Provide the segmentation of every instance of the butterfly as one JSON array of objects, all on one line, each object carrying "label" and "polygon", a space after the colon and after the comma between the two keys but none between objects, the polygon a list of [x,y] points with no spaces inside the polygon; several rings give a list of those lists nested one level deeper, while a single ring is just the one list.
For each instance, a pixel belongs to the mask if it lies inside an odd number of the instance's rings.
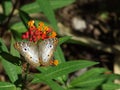
[{"label": "butterfly", "polygon": [[58,39],[56,38],[48,38],[50,39],[46,39],[42,41],[37,43],[29,42],[30,41],[25,42],[21,41],[22,42],[17,42],[14,44],[15,50],[16,48],[18,52],[19,50],[19,52],[25,59],[29,64],[36,67],[41,66],[49,66],[51,61],[53,61],[53,54],[56,48],[58,43]]}]

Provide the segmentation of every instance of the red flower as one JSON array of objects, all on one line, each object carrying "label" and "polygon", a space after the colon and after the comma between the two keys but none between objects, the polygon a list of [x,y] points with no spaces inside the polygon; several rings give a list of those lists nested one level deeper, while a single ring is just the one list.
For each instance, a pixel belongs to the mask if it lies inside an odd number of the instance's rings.
[{"label": "red flower", "polygon": [[42,39],[43,40],[48,38],[52,38],[56,37],[56,33],[52,30],[53,29],[47,26],[42,22],[40,22],[38,27],[37,28],[34,24],[34,20],[32,20],[28,22],[28,27],[29,27],[27,32],[26,32],[22,35],[22,39],[26,39],[32,42],[37,42],[37,41]]}]

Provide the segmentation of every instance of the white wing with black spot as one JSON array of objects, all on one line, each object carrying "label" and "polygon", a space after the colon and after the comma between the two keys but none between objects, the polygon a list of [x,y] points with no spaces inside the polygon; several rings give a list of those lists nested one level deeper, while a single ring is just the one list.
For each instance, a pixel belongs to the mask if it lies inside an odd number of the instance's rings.
[{"label": "white wing with black spot", "polygon": [[44,65],[49,65],[50,64],[50,60],[54,59],[53,58],[53,54],[56,48],[58,41],[58,39],[56,38],[49,38],[51,39],[47,39],[43,41],[38,44],[39,50],[38,55],[39,53],[39,59],[41,64]]},{"label": "white wing with black spot", "polygon": [[15,47],[25,59],[27,62],[34,66],[35,66],[35,67],[40,65],[38,55],[38,49],[37,45],[31,42],[18,42],[16,43],[15,43],[14,47],[15,45]]}]

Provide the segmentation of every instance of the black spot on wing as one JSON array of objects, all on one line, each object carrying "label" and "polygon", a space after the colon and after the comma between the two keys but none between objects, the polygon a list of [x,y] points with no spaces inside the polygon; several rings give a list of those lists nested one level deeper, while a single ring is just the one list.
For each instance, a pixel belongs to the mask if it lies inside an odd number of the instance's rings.
[{"label": "black spot on wing", "polygon": [[28,49],[24,48],[25,51]]}]

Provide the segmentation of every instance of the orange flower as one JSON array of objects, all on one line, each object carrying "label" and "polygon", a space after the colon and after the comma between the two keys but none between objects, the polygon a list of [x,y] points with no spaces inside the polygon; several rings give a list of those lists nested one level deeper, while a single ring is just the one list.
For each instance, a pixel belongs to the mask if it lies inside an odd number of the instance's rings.
[{"label": "orange flower", "polygon": [[37,36],[38,41],[41,37],[40,34],[39,36]]},{"label": "orange flower", "polygon": [[44,25],[43,21],[42,23],[41,21],[39,24],[40,27],[43,27]]},{"label": "orange flower", "polygon": [[45,26],[44,29],[46,31],[48,31],[49,27],[48,29],[48,26]]},{"label": "orange flower", "polygon": [[57,33],[56,35],[56,32],[53,31],[52,28],[51,29],[48,25],[47,27],[43,22],[40,22],[38,27],[35,26],[34,24],[35,24],[34,20],[30,20],[28,23],[28,31],[26,32],[22,35],[22,39],[24,39],[28,40],[32,42],[36,42],[42,39],[43,40],[48,38],[52,38],[56,37]]},{"label": "orange flower", "polygon": [[34,20],[30,20],[28,23],[29,28],[30,27],[33,27],[34,25]]},{"label": "orange flower", "polygon": [[55,33],[57,32],[52,31],[50,38],[55,38],[57,34]]},{"label": "orange flower", "polygon": [[57,66],[59,62],[57,61],[59,60],[54,60],[53,64],[56,66]]},{"label": "orange flower", "polygon": [[38,29],[40,31],[42,31],[42,27],[39,26]]},{"label": "orange flower", "polygon": [[58,66],[57,65],[59,64],[58,60],[50,60],[50,65]]},{"label": "orange flower", "polygon": [[52,32],[52,29],[49,27],[47,31],[48,33]]}]

